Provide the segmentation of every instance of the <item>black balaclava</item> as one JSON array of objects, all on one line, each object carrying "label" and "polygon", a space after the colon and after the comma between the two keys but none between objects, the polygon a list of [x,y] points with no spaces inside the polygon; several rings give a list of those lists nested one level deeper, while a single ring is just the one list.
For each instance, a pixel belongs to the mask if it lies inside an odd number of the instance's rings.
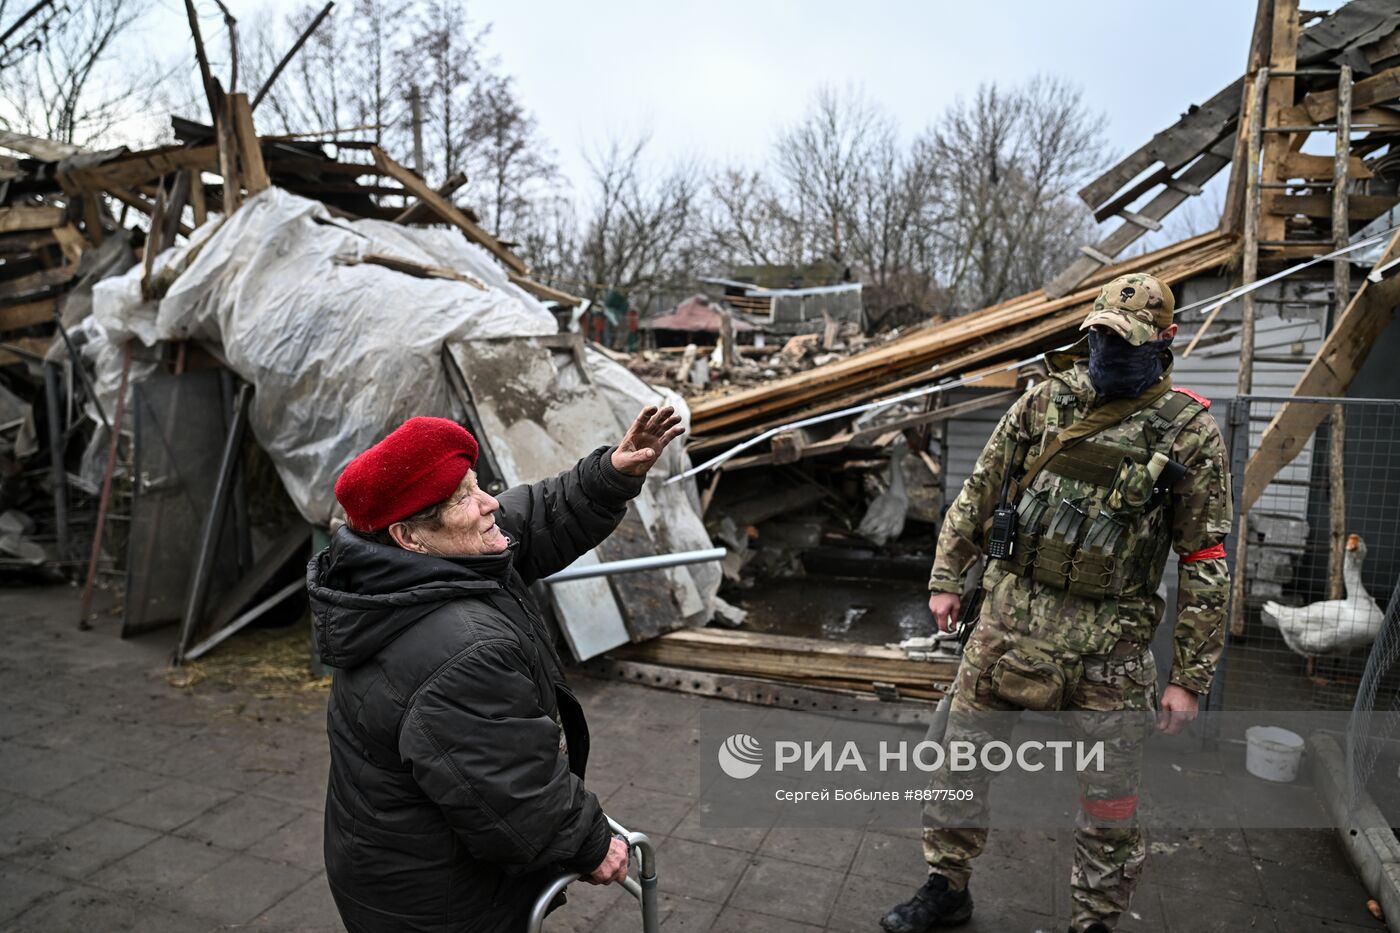
[{"label": "black balaclava", "polygon": [[1117,334],[1110,331],[1091,330],[1088,335],[1089,347],[1089,371],[1090,379],[1100,399],[1134,398],[1161,379],[1163,372],[1162,354],[1171,343],[1171,338],[1149,341],[1139,346],[1134,346]]}]

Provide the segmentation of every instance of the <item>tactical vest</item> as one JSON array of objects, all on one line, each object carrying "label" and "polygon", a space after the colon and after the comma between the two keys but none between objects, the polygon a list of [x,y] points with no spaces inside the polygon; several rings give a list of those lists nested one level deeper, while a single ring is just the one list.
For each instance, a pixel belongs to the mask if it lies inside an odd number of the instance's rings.
[{"label": "tactical vest", "polygon": [[[1012,555],[1000,564],[1010,573],[1093,600],[1151,595],[1159,586],[1171,538],[1168,490],[1155,488],[1177,436],[1205,406],[1190,395],[1175,389],[1141,410],[1065,450],[1049,460],[1019,499],[1017,528]],[[1077,419],[1078,398],[1065,387],[1051,385],[1043,433],[1023,462],[1031,462],[1050,439]]]}]

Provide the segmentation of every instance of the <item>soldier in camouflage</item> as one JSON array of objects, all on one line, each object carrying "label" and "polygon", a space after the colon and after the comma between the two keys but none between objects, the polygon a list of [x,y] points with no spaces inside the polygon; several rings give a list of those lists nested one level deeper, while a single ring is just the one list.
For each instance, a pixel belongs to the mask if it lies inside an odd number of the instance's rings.
[{"label": "soldier in camouflage", "polygon": [[[1079,736],[1106,738],[1107,768],[1079,775],[1081,806],[1075,829],[1071,932],[1112,930],[1126,909],[1147,853],[1135,816],[1142,731],[1123,727],[1123,713],[1155,714],[1156,728],[1175,734],[1197,713],[1199,696],[1208,690],[1222,648],[1229,583],[1223,543],[1231,527],[1231,488],[1224,445],[1207,400],[1171,385],[1174,298],[1169,288],[1149,274],[1118,277],[1103,288],[1081,329],[1090,332],[1078,345],[1049,357],[1049,377],[1019,397],[999,423],[943,523],[930,579],[930,609],[942,631],[957,625],[964,575],[977,561],[1004,488],[1018,516],[1011,555],[1005,560],[989,560],[982,580],[986,596],[953,685],[947,738],[987,741],[991,727],[969,715],[1030,709],[1075,711]],[[914,933],[958,924],[971,917],[970,866],[985,844],[985,777],[974,776],[975,804],[954,814],[947,803],[926,805],[923,849],[930,878],[911,900],[892,909],[880,923],[890,933]],[[1158,696],[1155,665],[1148,646],[1166,607],[1157,592],[1170,550],[1179,557],[1177,615],[1170,683]],[[1078,422],[1079,439],[1062,445]]]}]

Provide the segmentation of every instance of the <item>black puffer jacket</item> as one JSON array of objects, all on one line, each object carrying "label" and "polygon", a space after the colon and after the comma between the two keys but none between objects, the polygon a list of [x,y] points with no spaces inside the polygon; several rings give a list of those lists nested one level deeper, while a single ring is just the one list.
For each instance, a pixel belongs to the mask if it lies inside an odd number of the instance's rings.
[{"label": "black puffer jacket", "polygon": [[336,669],[327,713],[331,758],[324,841],[327,875],[343,920],[351,932],[422,931],[434,933],[518,930],[543,881],[560,867],[589,872],[606,856],[610,834],[598,800],[582,784],[589,739],[582,711],[567,687],[556,654],[526,586],[568,565],[614,530],[643,480],[616,472],[604,447],[557,477],[502,493],[497,521],[512,543],[503,554],[448,560],[370,543],[343,527],[308,567],[308,586],[323,660]]}]

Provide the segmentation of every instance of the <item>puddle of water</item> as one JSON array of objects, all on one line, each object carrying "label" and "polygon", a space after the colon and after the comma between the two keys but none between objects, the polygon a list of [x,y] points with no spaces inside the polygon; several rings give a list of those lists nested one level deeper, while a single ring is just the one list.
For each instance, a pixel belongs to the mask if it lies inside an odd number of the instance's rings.
[{"label": "puddle of water", "polygon": [[902,580],[862,580],[808,577],[763,581],[737,598],[728,597],[749,612],[745,628],[759,632],[869,644],[885,644],[934,633],[935,626],[927,607],[928,594],[924,584]]}]

